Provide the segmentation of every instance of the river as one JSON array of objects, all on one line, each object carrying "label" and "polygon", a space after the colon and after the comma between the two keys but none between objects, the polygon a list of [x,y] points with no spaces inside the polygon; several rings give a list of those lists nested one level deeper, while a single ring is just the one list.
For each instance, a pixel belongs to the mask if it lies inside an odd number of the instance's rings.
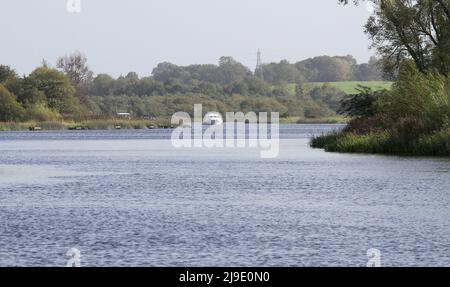
[{"label": "river", "polygon": [[280,151],[277,158],[262,160],[257,149],[174,149],[169,141],[171,130],[63,131],[41,132],[0,132],[0,266],[65,266],[68,259],[66,252],[73,247],[81,251],[81,266],[366,266],[368,248],[379,249],[383,266],[450,266],[450,160],[443,158],[421,158],[329,153],[308,147],[309,137],[341,128],[337,125],[280,125]]}]

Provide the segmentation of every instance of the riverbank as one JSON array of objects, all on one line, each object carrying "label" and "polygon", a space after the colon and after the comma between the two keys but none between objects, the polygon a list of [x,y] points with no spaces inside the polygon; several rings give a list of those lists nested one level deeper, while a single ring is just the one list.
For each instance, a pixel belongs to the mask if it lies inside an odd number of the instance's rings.
[{"label": "riverbank", "polygon": [[[105,119],[97,120],[75,121],[51,121],[39,122],[35,121],[21,122],[0,122],[0,131],[14,131],[37,130],[102,130],[125,129],[145,129],[168,128],[172,128],[172,126],[169,118],[165,118],[163,119],[154,120],[120,119]],[[346,123],[346,119],[343,117],[338,116],[332,117],[310,119],[306,119],[298,117],[280,118],[280,124],[337,124]]]},{"label": "riverbank", "polygon": [[102,130],[125,129],[146,129],[167,128],[171,128],[170,119],[150,120],[139,120],[117,119],[103,119],[101,120],[71,121],[52,121],[38,122],[34,121],[24,122],[0,122],[0,131],[21,131],[30,130],[34,131],[41,130]]},{"label": "riverbank", "polygon": [[388,132],[374,133],[360,135],[353,133],[334,133],[313,138],[310,145],[314,148],[322,148],[329,152],[352,153],[384,154],[395,155],[420,156],[441,156],[450,157],[450,129],[437,132],[431,134],[423,135],[415,140],[401,138]]},{"label": "riverbank", "polygon": [[322,148],[331,152],[385,154],[423,156],[450,156],[450,81],[447,76],[434,72],[423,73],[414,64],[406,62],[400,69],[397,80],[390,91],[373,92],[369,89],[363,90],[360,94],[344,98],[341,102],[341,112],[352,118],[344,129],[338,133],[326,135],[312,139],[311,147]]}]

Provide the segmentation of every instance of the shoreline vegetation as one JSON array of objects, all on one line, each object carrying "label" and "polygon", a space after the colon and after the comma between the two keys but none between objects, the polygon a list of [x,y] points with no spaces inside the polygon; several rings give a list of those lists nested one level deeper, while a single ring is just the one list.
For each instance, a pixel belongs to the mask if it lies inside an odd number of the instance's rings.
[{"label": "shoreline vegetation", "polygon": [[[374,6],[374,12],[369,18],[364,28],[372,43],[372,47],[377,51],[384,73],[394,76],[395,82],[390,89],[375,91],[368,89],[361,89],[358,95],[348,96],[341,98],[339,112],[352,118],[341,132],[322,136],[312,139],[310,146],[332,152],[428,156],[450,156],[450,0],[404,1],[370,1]],[[342,4],[362,4],[364,0],[338,0]]]},{"label": "shoreline vegetation", "polygon": [[311,146],[314,148],[321,148],[328,152],[350,153],[369,154],[379,154],[409,156],[433,156],[450,157],[450,129],[441,131],[430,134],[422,135],[411,141],[405,142],[405,140],[388,132],[372,133],[360,135],[353,133],[335,133],[321,136],[311,139]]},{"label": "shoreline vegetation", "polygon": [[380,154],[418,156],[437,156],[450,157],[450,81],[448,77],[435,72],[420,72],[412,62],[405,62],[400,70],[398,79],[390,91],[382,91],[374,92],[369,89],[361,90],[360,95],[348,96],[341,101],[341,113],[348,115],[352,118],[342,131],[320,136],[312,139],[310,145],[314,148],[322,148],[329,152]]},{"label": "shoreline vegetation", "polygon": [[142,120],[138,119],[134,120],[122,119],[103,119],[101,120],[71,121],[66,121],[62,120],[58,121],[47,121],[39,122],[35,121],[17,122],[0,122],[0,132],[9,131],[39,131],[74,130],[72,131],[81,130],[104,130],[127,129],[154,129],[161,128],[166,129],[174,127],[170,123],[170,119],[152,120]]},{"label": "shoreline vegetation", "polygon": [[[64,120],[50,121],[44,121],[40,122],[36,121],[16,122],[0,122],[0,132],[5,131],[41,131],[64,130],[104,130],[127,129],[165,129],[174,128],[169,117],[161,119],[154,120],[134,119],[99,119],[80,121],[68,121]],[[296,117],[284,118],[280,118],[280,124],[342,124],[346,123],[346,119],[341,116],[334,116],[336,117],[331,117],[312,119],[308,119]]]}]

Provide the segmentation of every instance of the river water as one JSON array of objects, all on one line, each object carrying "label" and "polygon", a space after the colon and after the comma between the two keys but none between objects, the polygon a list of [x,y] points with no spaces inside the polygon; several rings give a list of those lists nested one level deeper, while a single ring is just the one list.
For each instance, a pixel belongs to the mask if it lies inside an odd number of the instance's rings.
[{"label": "river water", "polygon": [[68,259],[66,252],[72,247],[81,250],[81,266],[367,266],[367,249],[374,248],[380,250],[382,266],[450,266],[450,160],[443,158],[415,158],[386,156],[335,154],[309,148],[309,138],[342,127],[335,125],[281,125],[280,130],[280,150],[278,158],[262,159],[257,149],[174,149],[169,141],[171,130],[48,132],[0,132],[0,266],[65,266]]}]

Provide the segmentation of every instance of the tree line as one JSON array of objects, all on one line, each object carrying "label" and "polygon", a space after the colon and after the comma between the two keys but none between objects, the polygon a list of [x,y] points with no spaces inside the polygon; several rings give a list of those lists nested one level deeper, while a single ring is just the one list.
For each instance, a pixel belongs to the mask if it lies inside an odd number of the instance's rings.
[{"label": "tree line", "polygon": [[47,121],[63,118],[111,117],[120,112],[128,112],[137,117],[166,117],[180,110],[192,110],[192,104],[201,102],[212,109],[222,112],[237,110],[242,111],[279,111],[282,116],[321,117],[335,115],[339,99],[343,97],[344,93],[326,84],[309,88],[305,83],[347,80],[377,80],[382,78],[377,61],[373,58],[368,63],[358,65],[352,56],[334,57],[322,56],[291,64],[285,61],[263,65],[263,77],[258,76],[242,64],[230,57],[222,57],[217,65],[201,65],[179,66],[167,62],[159,64],[153,71],[151,76],[141,77],[134,71],[116,78],[106,74],[94,74],[89,68],[86,56],[78,52],[57,59],[56,66],[52,67],[45,61],[27,76],[20,76],[9,66],[0,65],[0,121],[21,121],[30,120]]}]

